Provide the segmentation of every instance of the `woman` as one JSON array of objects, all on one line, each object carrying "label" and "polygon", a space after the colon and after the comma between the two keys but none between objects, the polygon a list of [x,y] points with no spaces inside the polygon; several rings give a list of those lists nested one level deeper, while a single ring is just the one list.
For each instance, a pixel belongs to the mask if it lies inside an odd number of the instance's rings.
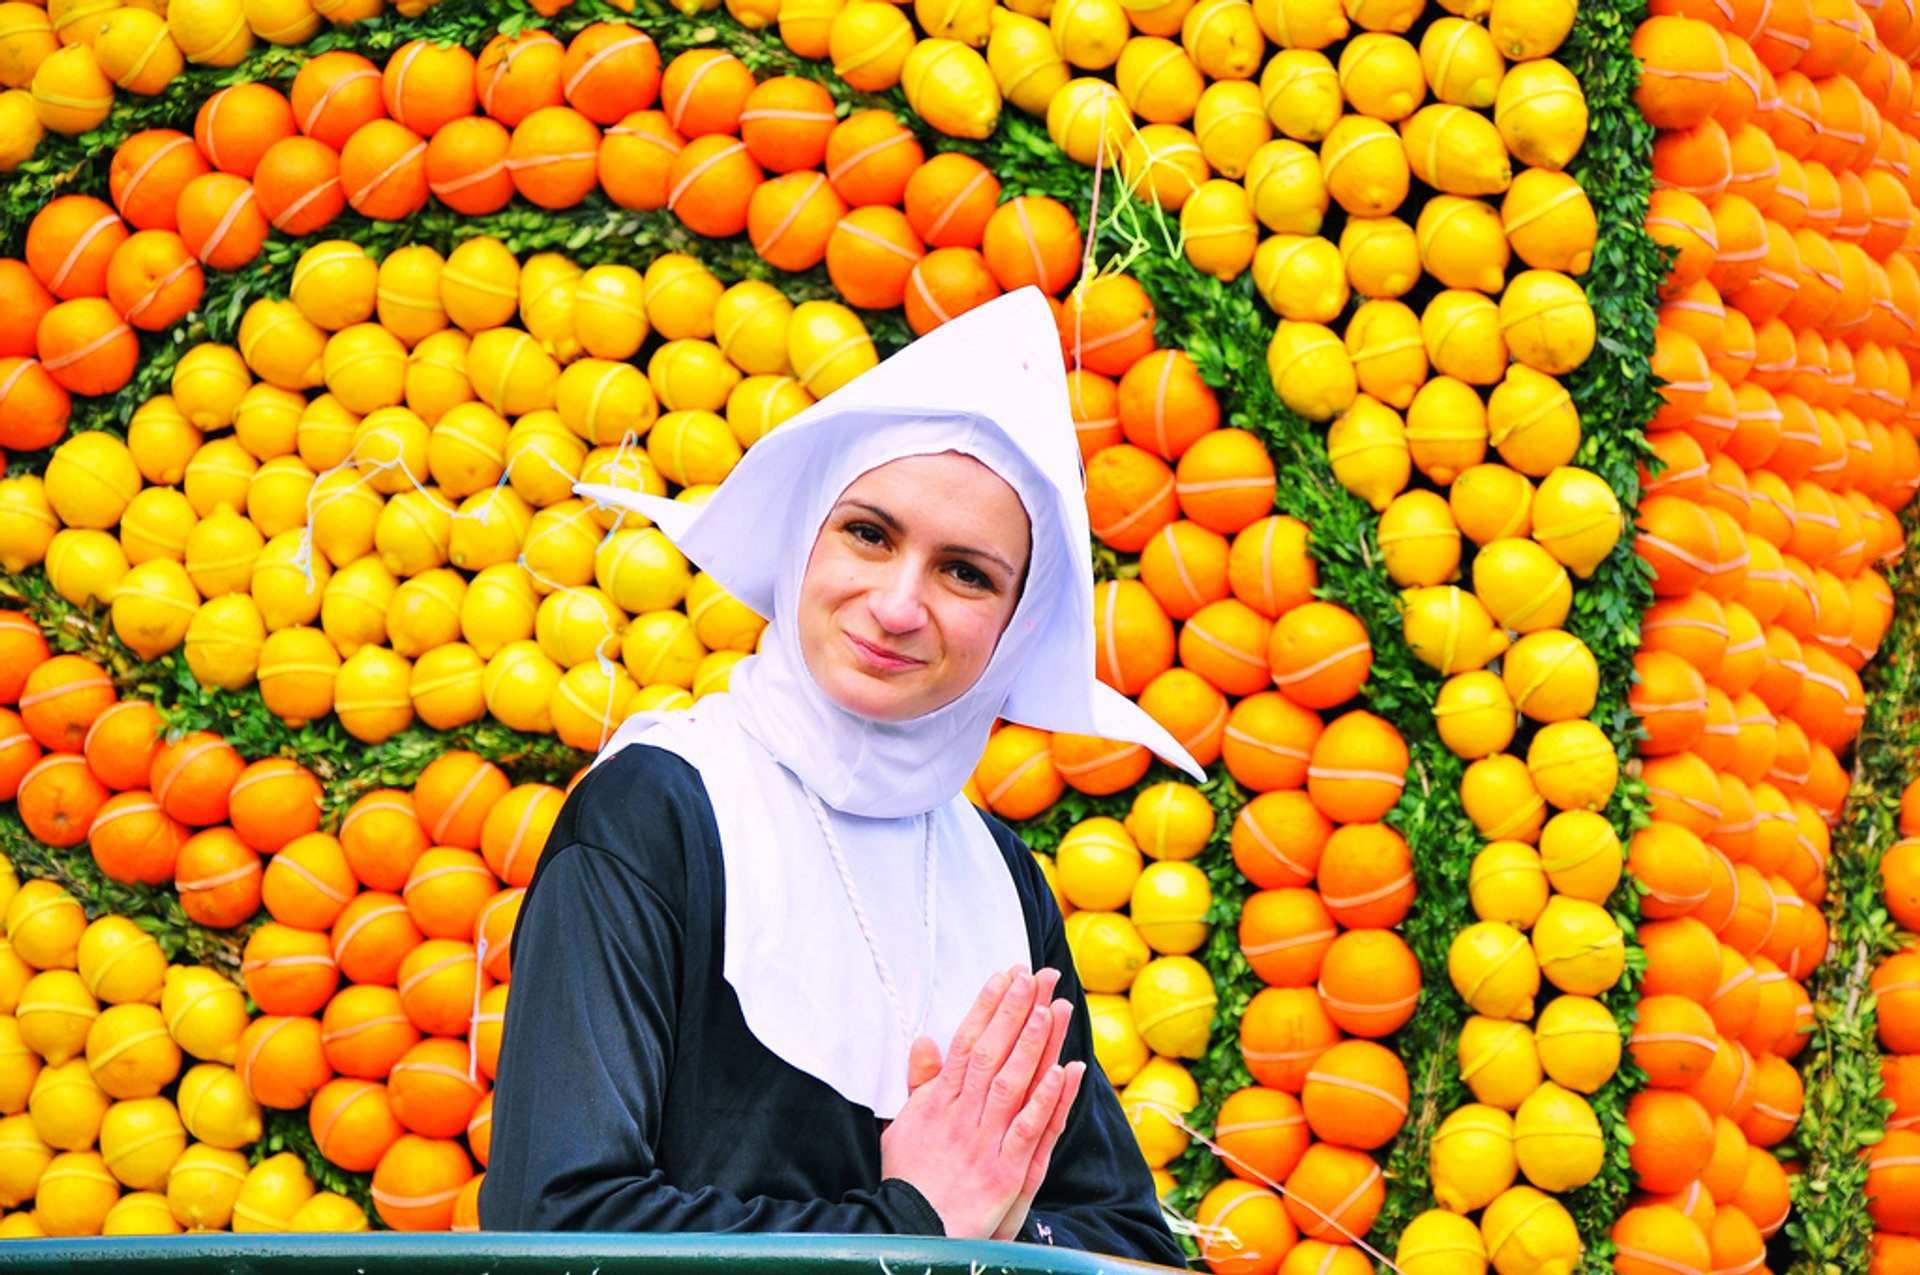
[{"label": "woman", "polygon": [[1024,845],[960,795],[996,719],[1139,742],[1198,776],[1198,767],[1160,727],[1093,676],[1092,586],[1081,474],[1050,306],[1031,288],[977,308],[916,343],[762,439],[703,507],[590,486],[581,494],[649,516],[703,569],[771,622],[758,654],[733,669],[730,693],[626,723],[566,804],[526,898],[518,927],[481,1221],[490,1229],[869,1232],[1032,1240],[1181,1265],[1114,1093],[1095,1076],[1090,1024],[1052,897]]}]

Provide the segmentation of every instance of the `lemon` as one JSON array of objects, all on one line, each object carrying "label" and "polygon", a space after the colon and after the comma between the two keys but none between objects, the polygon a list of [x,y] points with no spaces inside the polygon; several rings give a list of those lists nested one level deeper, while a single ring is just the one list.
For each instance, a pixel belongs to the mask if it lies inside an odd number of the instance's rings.
[{"label": "lemon", "polygon": [[730,429],[743,448],[748,447],[813,403],[813,397],[791,376],[767,374],[746,377],[729,396],[725,416]]},{"label": "lemon", "polygon": [[185,567],[169,558],[156,558],[131,568],[114,589],[110,613],[115,635],[140,658],[152,661],[182,643],[201,600]]},{"label": "lemon", "polygon": [[644,275],[645,311],[650,322],[664,339],[705,338],[714,335],[714,312],[725,286],[697,259],[682,253],[666,253],[654,258]]},{"label": "lemon", "polygon": [[1517,711],[1509,693],[1498,675],[1484,670],[1475,670],[1451,676],[1442,686],[1436,698],[1433,712],[1442,742],[1457,756],[1471,760],[1502,752],[1512,740],[1517,726]]},{"label": "lemon", "polygon": [[105,531],[69,529],[56,533],[48,543],[45,558],[47,576],[55,591],[72,605],[82,606],[90,602],[108,605],[129,568],[126,556],[118,542]]},{"label": "lemon", "polygon": [[115,526],[142,485],[141,473],[125,443],[105,431],[91,430],[71,435],[56,448],[44,469],[44,497],[62,524],[69,528],[103,530]]},{"label": "lemon", "polygon": [[232,1063],[241,1034],[249,1022],[244,994],[229,979],[214,970],[198,966],[173,966],[167,970],[160,1007],[171,1034],[184,1051],[201,1060]]},{"label": "lemon", "polygon": [[384,496],[414,490],[427,475],[428,425],[415,412],[404,406],[377,407],[365,415],[356,426],[349,459],[369,487]]},{"label": "lemon", "polygon": [[11,1015],[0,1016],[0,1112],[16,1114],[25,1110],[32,1087],[43,1067],[43,1061],[26,1043],[20,1035],[17,1022]]},{"label": "lemon", "polygon": [[1458,17],[1443,17],[1431,23],[1421,37],[1419,51],[1424,77],[1434,97],[1443,103],[1482,109],[1493,106],[1506,65],[1492,36],[1483,25]]},{"label": "lemon", "polygon": [[77,964],[78,945],[87,925],[84,911],[74,895],[54,880],[37,879],[21,885],[8,901],[5,911],[6,936],[17,956],[37,970],[73,970]]},{"label": "lemon", "polygon": [[56,1149],[68,1151],[85,1150],[93,1146],[111,1099],[93,1080],[84,1058],[73,1057],[56,1062],[50,1058],[34,1084],[28,1107],[34,1131],[45,1144]]},{"label": "lemon", "polygon": [[1469,892],[1476,916],[1485,921],[1502,921],[1523,930],[1531,927],[1547,903],[1550,892],[1538,852],[1531,845],[1516,841],[1495,841],[1487,845],[1474,857],[1469,874]]},{"label": "lemon", "polygon": [[102,1221],[101,1235],[105,1237],[175,1235],[181,1233],[183,1228],[172,1216],[165,1196],[154,1190],[132,1192],[122,1197],[111,1206]]},{"label": "lemon", "polygon": [[1499,1275],[1570,1275],[1581,1262],[1583,1247],[1576,1224],[1565,1208],[1552,1196],[1528,1186],[1516,1186],[1498,1196],[1482,1213],[1480,1227],[1490,1259]]},{"label": "lemon", "polygon": [[77,950],[78,972],[91,994],[112,1005],[159,1002],[168,960],[156,940],[128,917],[108,914],[95,921],[83,932]]},{"label": "lemon", "polygon": [[1514,158],[1530,167],[1559,171],[1577,154],[1587,134],[1588,108],[1577,79],[1564,65],[1545,57],[1516,62],[1501,81],[1494,106],[1494,117],[1499,135]]},{"label": "lemon", "polygon": [[116,1102],[105,1114],[100,1135],[100,1148],[105,1166],[121,1183],[140,1192],[165,1188],[169,1172],[187,1145],[187,1134],[171,1101],[152,1096]]},{"label": "lemon", "polygon": [[1524,1023],[1473,1015],[1463,1024],[1456,1051],[1461,1073],[1477,1101],[1504,1111],[1513,1111],[1541,1082],[1543,1074],[1533,1035]]},{"label": "lemon", "polygon": [[708,653],[686,616],[676,610],[658,610],[636,615],[628,625],[622,639],[622,661],[643,687],[667,686],[691,691],[700,664]]},{"label": "lemon", "polygon": [[1207,79],[1253,79],[1260,70],[1266,43],[1251,5],[1243,0],[1201,0],[1187,10],[1181,22],[1180,39],[1185,52]]},{"label": "lemon", "polygon": [[167,1202],[175,1219],[184,1226],[195,1229],[215,1230],[224,1229],[230,1224],[233,1204],[246,1177],[248,1166],[244,1153],[195,1143],[186,1148],[174,1163],[166,1185]]},{"label": "lemon", "polygon": [[406,658],[382,646],[366,645],[344,660],[337,674],[334,695],[335,710],[343,730],[364,743],[380,743],[410,725],[415,714],[410,694],[412,667]]},{"label": "lemon", "polygon": [[505,450],[508,476],[513,489],[535,509],[556,505],[571,498],[574,483],[580,479],[588,451],[586,443],[564,426],[555,410],[541,410],[524,415],[510,429]]},{"label": "lemon", "polygon": [[1138,973],[1128,991],[1135,1022],[1143,1038],[1154,1052],[1167,1057],[1198,1058],[1206,1053],[1217,997],[1211,974],[1197,961],[1186,955],[1164,955],[1152,960]]},{"label": "lemon", "polygon": [[469,589],[466,579],[450,568],[435,568],[402,582],[396,590],[387,621],[390,647],[407,658],[415,658],[440,645],[460,638]]},{"label": "lemon", "polygon": [[704,656],[694,674],[692,694],[695,701],[707,695],[725,692],[728,688],[731,672],[736,664],[747,657],[745,653],[734,651],[713,651]]},{"label": "lemon", "polygon": [[1421,328],[1431,364],[1437,371],[1473,385],[1494,385],[1501,379],[1510,358],[1503,335],[1500,309],[1493,300],[1477,292],[1461,289],[1448,289],[1433,296],[1421,314]]},{"label": "lemon", "polygon": [[1609,486],[1596,475],[1584,469],[1564,466],[1549,471],[1535,495],[1533,539],[1582,579],[1587,578],[1610,555],[1622,532],[1621,507]]},{"label": "lemon", "polygon": [[1496,294],[1505,286],[1510,251],[1499,213],[1483,200],[1455,195],[1436,195],[1422,208],[1415,228],[1423,266],[1446,287]]},{"label": "lemon", "polygon": [[320,1191],[308,1199],[288,1220],[286,1228],[289,1232],[338,1234],[363,1232],[369,1229],[368,1219],[359,1205],[342,1195],[329,1191]]},{"label": "lemon", "polygon": [[1518,1170],[1514,1142],[1514,1118],[1505,1110],[1473,1102],[1451,1112],[1432,1135],[1429,1147],[1429,1170],[1435,1198],[1443,1207],[1457,1214],[1477,1211],[1513,1184]]},{"label": "lemon", "polygon": [[1139,933],[1131,919],[1121,913],[1082,909],[1065,918],[1065,932],[1079,978],[1088,991],[1110,994],[1124,993],[1130,988],[1141,970],[1153,959],[1153,953]]},{"label": "lemon", "polygon": [[766,622],[728,593],[709,575],[700,572],[693,577],[686,596],[686,611],[701,642],[708,650],[748,652],[754,651]]},{"label": "lemon", "polygon": [[374,526],[373,547],[387,566],[397,577],[410,578],[447,565],[455,506],[433,488],[420,488],[395,494],[384,505]]},{"label": "lemon", "polygon": [[[520,317],[532,339],[530,344],[550,357],[558,365],[569,363],[582,352],[573,328],[572,313],[578,280],[585,271],[574,262],[560,253],[535,253],[523,263],[520,274]],[[510,416],[521,413],[503,408]],[[534,406],[551,406],[550,402]]]},{"label": "lemon", "polygon": [[[580,478],[581,484],[597,484],[664,497],[667,492],[667,481],[644,449],[623,443],[620,447],[603,447],[590,452],[581,466]],[[593,501],[589,504],[593,520],[602,530],[611,530],[617,527],[638,528],[651,525],[649,520],[642,515]],[[686,492],[697,489],[687,488],[676,498],[687,499]]]},{"label": "lemon", "polygon": [[0,1117],[0,1205],[11,1208],[32,1199],[41,1174],[54,1157],[54,1150],[38,1134],[29,1115],[23,1113]]},{"label": "lemon", "polygon": [[1559,810],[1600,810],[1610,799],[1619,779],[1618,758],[1612,743],[1598,725],[1582,718],[1545,725],[1537,732],[1528,750],[1528,766],[1543,797]]},{"label": "lemon", "polygon": [[[598,359],[621,361],[631,358],[640,348],[649,331],[644,305],[644,277],[631,266],[604,264],[590,267],[576,283],[573,316],[576,335],[588,355]],[[442,282],[443,302],[447,288],[443,271]]]},{"label": "lemon", "polygon": [[521,560],[538,592],[587,584],[593,579],[594,558],[601,536],[590,507],[584,501],[572,499],[539,510],[530,521]]},{"label": "lemon", "polygon": [[536,642],[522,640],[509,643],[499,649],[488,661],[483,683],[487,706],[492,715],[510,728],[535,733],[549,733],[552,729],[550,704],[563,672]]},{"label": "lemon", "polygon": [[1578,275],[1589,269],[1597,233],[1597,217],[1584,191],[1570,175],[1548,169],[1527,169],[1516,175],[1501,207],[1502,220],[1513,252],[1530,266]]},{"label": "lemon", "polygon": [[1134,1024],[1130,1004],[1124,995],[1088,993],[1086,997],[1091,1024],[1095,1057],[1109,1083],[1117,1087],[1126,1085],[1149,1061],[1152,1054]]},{"label": "lemon", "polygon": [[506,448],[511,429],[505,419],[491,408],[475,401],[451,406],[430,431],[427,442],[426,465],[435,483],[449,499],[462,499],[496,485],[505,474]]},{"label": "lemon", "polygon": [[1321,143],[1321,161],[1328,192],[1350,214],[1357,217],[1379,217],[1393,213],[1408,195],[1410,172],[1408,154],[1390,124],[1364,116],[1348,114],[1334,124]]},{"label": "lemon", "polygon": [[1543,828],[1539,845],[1543,868],[1556,892],[1595,903],[1605,903],[1618,882],[1622,871],[1622,850],[1618,835],[1605,817],[1593,811],[1571,810],[1554,815]]},{"label": "lemon", "polygon": [[1564,567],[1531,539],[1509,538],[1490,542],[1476,555],[1473,568],[1474,590],[1492,616],[1505,628],[1521,634],[1557,628],[1564,624],[1572,605],[1572,584]]},{"label": "lemon", "polygon": [[725,406],[729,395],[742,378],[740,371],[731,364],[719,346],[710,341],[689,338],[663,344],[649,360],[646,379],[654,395],[670,412],[693,410],[717,412]]},{"label": "lemon", "polygon": [[384,644],[386,637],[386,617],[399,582],[378,558],[369,556],[356,560],[333,574],[324,591],[320,616],[321,628],[343,656],[349,658],[363,646]]},{"label": "lemon", "polygon": [[1135,883],[1142,871],[1143,860],[1137,845],[1120,820],[1102,816],[1079,821],[1063,836],[1054,854],[1062,892],[1075,908],[1108,911],[1124,907],[1132,897]]},{"label": "lemon", "polygon": [[0,89],[0,138],[6,139],[0,146],[0,173],[12,173],[30,158],[45,136],[36,101],[28,89]]},{"label": "lemon", "polygon": [[[1258,232],[1248,193],[1242,184],[1220,177],[1204,181],[1181,208],[1181,239],[1188,262],[1202,272],[1228,283],[1248,268],[1255,255]],[[1346,285],[1342,274],[1340,286],[1344,293]]]},{"label": "lemon", "polygon": [[1400,301],[1392,299],[1368,300],[1358,307],[1347,325],[1345,341],[1361,390],[1395,409],[1404,410],[1413,402],[1428,373],[1428,363],[1417,314]]},{"label": "lemon", "polygon": [[622,528],[611,533],[600,545],[594,555],[595,580],[619,608],[632,614],[675,608],[685,599],[692,581],[692,571],[684,555],[656,528]]},{"label": "lemon", "polygon": [[1222,177],[1238,179],[1244,176],[1252,154],[1272,137],[1272,125],[1266,114],[1259,88],[1248,81],[1222,80],[1208,85],[1194,108],[1193,131],[1208,164]]},{"label": "lemon", "polygon": [[1610,1011],[1598,1001],[1585,996],[1563,995],[1551,1000],[1542,1011],[1534,1031],[1541,1063],[1554,1082],[1581,1093],[1594,1093],[1612,1077],[1621,1062],[1623,1047],[1621,1029]]},{"label": "lemon", "polygon": [[[1110,166],[1118,161],[1124,142],[1132,129],[1132,114],[1119,90],[1105,80],[1082,76],[1073,78],[1053,94],[1045,109],[1047,131],[1054,145],[1082,166]],[[795,367],[804,384],[807,380],[802,361],[795,359]],[[817,395],[826,392],[809,386]]]},{"label": "lemon", "polygon": [[1470,763],[1459,785],[1461,799],[1468,815],[1482,835],[1492,839],[1510,838],[1531,842],[1535,840],[1547,814],[1546,804],[1533,783],[1531,774],[1522,758],[1511,754],[1496,754]]},{"label": "lemon", "polygon": [[1346,37],[1350,28],[1347,14],[1339,0],[1260,0],[1254,5],[1255,16],[1267,38],[1284,49],[1323,49]]},{"label": "lemon", "polygon": [[1268,237],[1256,249],[1252,263],[1255,285],[1272,308],[1286,320],[1298,320],[1317,325],[1329,323],[1340,316],[1349,297],[1349,286],[1338,250],[1331,242],[1317,235],[1280,234]]},{"label": "lemon", "polygon": [[1200,1098],[1197,1084],[1184,1066],[1168,1057],[1151,1057],[1121,1091],[1120,1104],[1149,1168],[1162,1168],[1182,1153],[1191,1141],[1185,1127],[1185,1118],[1198,1106]]},{"label": "lemon", "polygon": [[1284,48],[1270,57],[1262,71],[1259,84],[1264,108],[1274,128],[1289,139],[1314,144],[1325,138],[1343,114],[1345,105],[1337,72],[1331,61],[1316,49]]},{"label": "lemon", "polygon": [[1485,1275],[1488,1260],[1485,1242],[1474,1221],[1444,1209],[1430,1209],[1415,1216],[1403,1229],[1395,1254],[1395,1263],[1403,1275]]},{"label": "lemon", "polygon": [[1349,217],[1339,239],[1339,248],[1353,289],[1361,295],[1372,299],[1393,298],[1406,294],[1422,278],[1417,239],[1414,228],[1397,217]]},{"label": "lemon", "polygon": [[680,687],[668,685],[657,685],[642,688],[629,704],[629,716],[643,712],[676,711],[692,707],[695,701],[691,693]]},{"label": "lemon", "polygon": [[457,608],[459,633],[481,658],[489,659],[509,643],[531,639],[534,633],[538,600],[531,578],[525,568],[515,564],[503,564],[484,569],[467,585]]},{"label": "lemon", "polygon": [[235,347],[215,343],[201,343],[193,347],[180,357],[172,376],[171,391],[174,402],[190,423],[205,433],[231,428],[240,401],[253,383],[247,363]]},{"label": "lemon", "polygon": [[411,244],[396,248],[387,254],[380,263],[376,286],[378,322],[410,348],[448,325],[448,320],[440,295],[441,276],[445,262],[438,252],[425,245]]},{"label": "lemon", "polygon": [[[816,398],[823,397],[878,364],[879,359],[871,337],[858,315],[846,306],[831,301],[808,301],[796,306],[789,332],[788,357],[802,386]],[[1124,107],[1114,95],[1109,105],[1117,104],[1116,114],[1124,121]]]},{"label": "lemon", "polygon": [[409,695],[415,712],[426,725],[435,730],[447,730],[476,721],[485,714],[484,683],[485,661],[465,642],[451,642],[426,651],[414,663],[409,684]]},{"label": "lemon", "polygon": [[1542,913],[1534,927],[1531,938],[1541,973],[1559,989],[1577,996],[1594,996],[1614,986],[1625,968],[1625,942],[1619,926],[1601,905],[1557,895]]},{"label": "lemon", "polygon": [[350,453],[354,434],[360,418],[359,414],[350,411],[332,394],[322,394],[308,402],[297,431],[296,442],[300,457],[315,473],[323,473],[340,465]]},{"label": "lemon", "polygon": [[592,662],[570,668],[561,677],[550,706],[554,732],[565,744],[592,753],[604,745],[629,711],[629,705],[639,689],[632,677],[618,664]]},{"label": "lemon", "polygon": [[[25,474],[0,480],[0,568],[16,574],[43,561],[60,528],[60,523],[47,500],[42,480],[38,475]],[[56,590],[67,596],[55,583]]]},{"label": "lemon", "polygon": [[591,586],[556,590],[540,602],[536,615],[535,637],[543,650],[564,669],[614,656],[618,652],[626,618],[620,608],[601,590]]},{"label": "lemon", "polygon": [[243,591],[249,586],[254,565],[265,543],[260,530],[224,502],[197,523],[187,538],[184,557],[185,573],[200,597],[211,598]]},{"label": "lemon", "polygon": [[400,339],[376,323],[361,322],[337,331],[328,339],[322,361],[323,380],[328,390],[345,409],[362,416],[382,407],[392,407],[403,403],[407,352]]},{"label": "lemon", "polygon": [[1255,216],[1266,229],[1278,233],[1310,235],[1319,233],[1330,202],[1317,156],[1301,142],[1285,138],[1271,140],[1258,147],[1248,159],[1244,184]]},{"label": "lemon", "polygon": [[1342,49],[1338,69],[1341,89],[1353,111],[1385,122],[1395,122],[1411,114],[1425,99],[1427,88],[1421,57],[1412,44],[1399,36],[1375,30],[1352,37]]},{"label": "lemon", "polygon": [[181,1078],[178,1093],[180,1115],[186,1127],[198,1142],[224,1149],[238,1149],[258,1140],[261,1130],[262,1111],[240,1076],[232,1067],[207,1061],[193,1067]]},{"label": "lemon", "polygon": [[1173,124],[1147,124],[1136,130],[1122,145],[1120,161],[1122,182],[1128,193],[1168,211],[1180,211],[1207,178],[1210,167],[1197,139],[1185,126]]},{"label": "lemon", "polygon": [[517,560],[534,514],[530,505],[511,487],[494,487],[476,493],[462,502],[452,518],[447,560],[454,566],[470,572]]},{"label": "lemon", "polygon": [[210,513],[223,501],[237,509],[244,506],[248,489],[259,466],[257,460],[234,437],[220,437],[203,444],[186,466],[184,481],[185,495],[202,518]]},{"label": "lemon", "polygon": [[[966,43],[934,37],[919,40],[907,54],[901,73],[901,84],[910,106],[924,123],[947,136],[974,139],[989,138],[997,125],[1002,105],[1001,91],[984,56]],[[1096,0],[1067,0],[1083,7]],[[1066,5],[1056,2],[1055,13]],[[1074,60],[1072,52],[1067,52],[1069,62]]]},{"label": "lemon", "polygon": [[1380,517],[1377,533],[1383,564],[1390,578],[1401,587],[1443,584],[1456,576],[1460,558],[1460,534],[1446,500],[1429,490],[1407,491],[1393,497]]},{"label": "lemon", "polygon": [[1405,425],[1398,413],[1369,394],[1358,394],[1327,432],[1328,457],[1335,476],[1345,488],[1377,510],[1384,510],[1406,487],[1412,468]]},{"label": "lemon", "polygon": [[1427,381],[1417,391],[1407,413],[1407,437],[1412,461],[1438,485],[1449,486],[1461,472],[1480,462],[1484,456],[1488,433],[1484,406],[1476,389],[1450,375],[1438,375]]},{"label": "lemon", "polygon": [[[595,359],[579,359],[562,372],[556,387],[556,408],[561,423],[577,437],[596,446],[618,445],[625,439],[643,437],[652,427],[658,415],[658,405],[652,387],[638,369],[628,364]],[[784,362],[784,328],[781,333],[781,357]]]},{"label": "lemon", "polygon": [[[991,17],[991,32],[986,51],[987,62],[1005,99],[1029,114],[1044,117],[1054,96],[1068,83],[1073,72],[1059,53],[1047,24],[1038,17],[997,7]],[[1048,1],[1040,17],[1050,16],[1052,0]]]},{"label": "lemon", "polygon": [[182,0],[179,4],[169,4],[167,11],[168,27],[178,47],[190,62],[217,67],[228,67],[237,64],[252,47],[254,37],[246,22],[241,0]]},{"label": "lemon", "polygon": [[1148,865],[1137,878],[1131,896],[1129,913],[1142,939],[1157,953],[1179,955],[1193,952],[1205,943],[1209,930],[1207,919],[1212,903],[1212,891],[1205,873],[1190,862],[1158,862]]},{"label": "lemon", "polygon": [[1323,421],[1338,415],[1353,405],[1358,389],[1357,376],[1342,341],[1326,326],[1316,323],[1282,320],[1277,326],[1266,352],[1268,370],[1277,394],[1288,407],[1309,419]]},{"label": "lemon", "polygon": [[[1457,195],[1484,195],[1505,192],[1511,182],[1512,167],[1505,142],[1493,123],[1484,116],[1463,106],[1436,104],[1421,108],[1398,126],[1411,174],[1441,192]],[[1501,92],[1505,92],[1513,76],[1502,79]]]},{"label": "lemon", "polygon": [[439,275],[440,302],[449,320],[470,334],[507,324],[518,312],[521,265],[513,253],[497,238],[482,235],[464,240],[447,256]]},{"label": "lemon", "polygon": [[430,425],[436,425],[446,413],[459,405],[475,401],[474,391],[465,371],[471,343],[466,333],[457,329],[442,329],[423,338],[410,353],[404,382],[406,405]]},{"label": "lemon", "polygon": [[40,1176],[33,1217],[49,1237],[63,1238],[99,1235],[108,1212],[119,1197],[119,1186],[108,1172],[100,1155],[90,1150],[78,1150],[55,1156]]},{"label": "lemon", "polygon": [[1568,276],[1552,271],[1528,270],[1512,279],[1499,304],[1501,329],[1512,358],[1547,375],[1563,375],[1580,366],[1591,352],[1596,340],[1595,318],[1581,286]]},{"label": "lemon", "polygon": [[1449,505],[1459,529],[1476,544],[1483,545],[1502,538],[1528,535],[1531,526],[1532,484],[1515,470],[1500,464],[1479,464],[1471,467],[1457,476],[1448,493]]},{"label": "lemon", "polygon": [[1403,637],[1418,658],[1443,673],[1452,674],[1481,668],[1508,648],[1508,637],[1496,627],[1488,611],[1478,598],[1457,586],[1443,585],[1403,590]]},{"label": "lemon", "polygon": [[1531,1018],[1541,972],[1526,937],[1510,925],[1499,922],[1479,922],[1460,931],[1451,942],[1448,957],[1448,974],[1456,990],[1474,1011],[1489,1018],[1523,1021]]},{"label": "lemon", "polygon": [[178,489],[170,487],[149,487],[140,491],[129,504],[120,522],[119,541],[129,564],[134,566],[161,556],[177,562],[184,562],[188,540],[199,519],[191,504]]},{"label": "lemon", "polygon": [[1571,462],[1581,440],[1579,416],[1566,389],[1551,376],[1525,363],[1517,362],[1509,366],[1502,381],[1494,388],[1488,403],[1490,439],[1508,466],[1537,479]]},{"label": "lemon", "polygon": [[325,557],[315,551],[320,535],[316,529],[314,545],[306,544],[299,531],[287,531],[265,543],[255,561],[249,591],[269,632],[314,621],[318,617],[321,601],[332,570]]},{"label": "lemon", "polygon": [[299,1156],[291,1152],[281,1152],[255,1165],[248,1173],[236,1197],[233,1208],[232,1227],[235,1233],[283,1231],[292,1217],[316,1192]]},{"label": "lemon", "polygon": [[189,424],[170,395],[152,396],[136,408],[128,422],[127,445],[146,482],[157,486],[178,484],[183,478],[186,464],[204,440],[200,432]]},{"label": "lemon", "polygon": [[299,425],[305,414],[307,400],[300,393],[264,383],[255,383],[242,397],[234,412],[235,436],[248,453],[262,461],[296,456]]},{"label": "lemon", "polygon": [[372,318],[377,302],[378,266],[360,245],[344,240],[327,240],[305,249],[295,266],[289,290],[289,299],[308,320],[325,331],[339,331]]},{"label": "lemon", "polygon": [[187,628],[183,641],[187,665],[201,686],[234,691],[254,681],[259,653],[267,632],[259,606],[250,594],[234,594],[204,602],[196,611]]},{"label": "lemon", "polygon": [[1521,1170],[1534,1185],[1559,1194],[1580,1188],[1597,1176],[1605,1159],[1605,1141],[1597,1118],[1583,1097],[1549,1081],[1538,1087],[1522,1104],[1515,1117],[1514,1146]]},{"label": "lemon", "polygon": [[256,674],[265,706],[287,724],[297,728],[332,711],[340,657],[320,629],[293,625],[270,633],[262,647]]}]

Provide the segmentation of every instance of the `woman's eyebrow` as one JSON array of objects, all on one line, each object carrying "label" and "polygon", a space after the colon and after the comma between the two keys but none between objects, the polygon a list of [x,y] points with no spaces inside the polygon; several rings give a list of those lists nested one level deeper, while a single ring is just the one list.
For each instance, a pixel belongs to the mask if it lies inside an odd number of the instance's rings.
[{"label": "woman's eyebrow", "polygon": [[[938,546],[938,552],[981,558],[998,565],[1011,577],[1016,577],[1020,574],[1006,559],[988,550],[967,545],[948,544]],[[861,500],[842,500],[835,508],[835,513],[843,508],[852,507],[865,512],[897,534],[904,530],[899,521],[884,509]]]}]

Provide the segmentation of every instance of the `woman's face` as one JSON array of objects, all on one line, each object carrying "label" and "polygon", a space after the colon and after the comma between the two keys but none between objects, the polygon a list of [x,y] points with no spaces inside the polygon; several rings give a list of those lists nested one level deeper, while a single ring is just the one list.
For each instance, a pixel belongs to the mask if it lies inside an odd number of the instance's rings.
[{"label": "woman's face", "polygon": [[1017,495],[1004,480],[974,459],[955,453],[900,458],[869,471],[850,484],[830,511],[812,550],[799,594],[798,635],[807,667],[822,690],[841,708],[870,719],[892,722],[920,717],[960,698],[982,675],[1014,610],[1031,548],[1029,520]]}]

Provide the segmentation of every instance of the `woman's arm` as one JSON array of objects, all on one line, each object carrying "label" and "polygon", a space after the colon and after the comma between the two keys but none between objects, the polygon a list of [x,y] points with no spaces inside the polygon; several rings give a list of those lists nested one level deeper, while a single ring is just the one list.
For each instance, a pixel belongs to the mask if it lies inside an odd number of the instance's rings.
[{"label": "woman's arm", "polygon": [[490,1161],[480,1197],[481,1223],[487,1230],[790,1232],[942,1234],[939,1218],[915,1189],[897,1179],[829,1201],[743,1198],[715,1189],[682,1190],[667,1182],[655,1159],[680,1007],[682,923],[674,908],[619,855],[587,843],[550,847],[519,917],[495,1104]]}]

